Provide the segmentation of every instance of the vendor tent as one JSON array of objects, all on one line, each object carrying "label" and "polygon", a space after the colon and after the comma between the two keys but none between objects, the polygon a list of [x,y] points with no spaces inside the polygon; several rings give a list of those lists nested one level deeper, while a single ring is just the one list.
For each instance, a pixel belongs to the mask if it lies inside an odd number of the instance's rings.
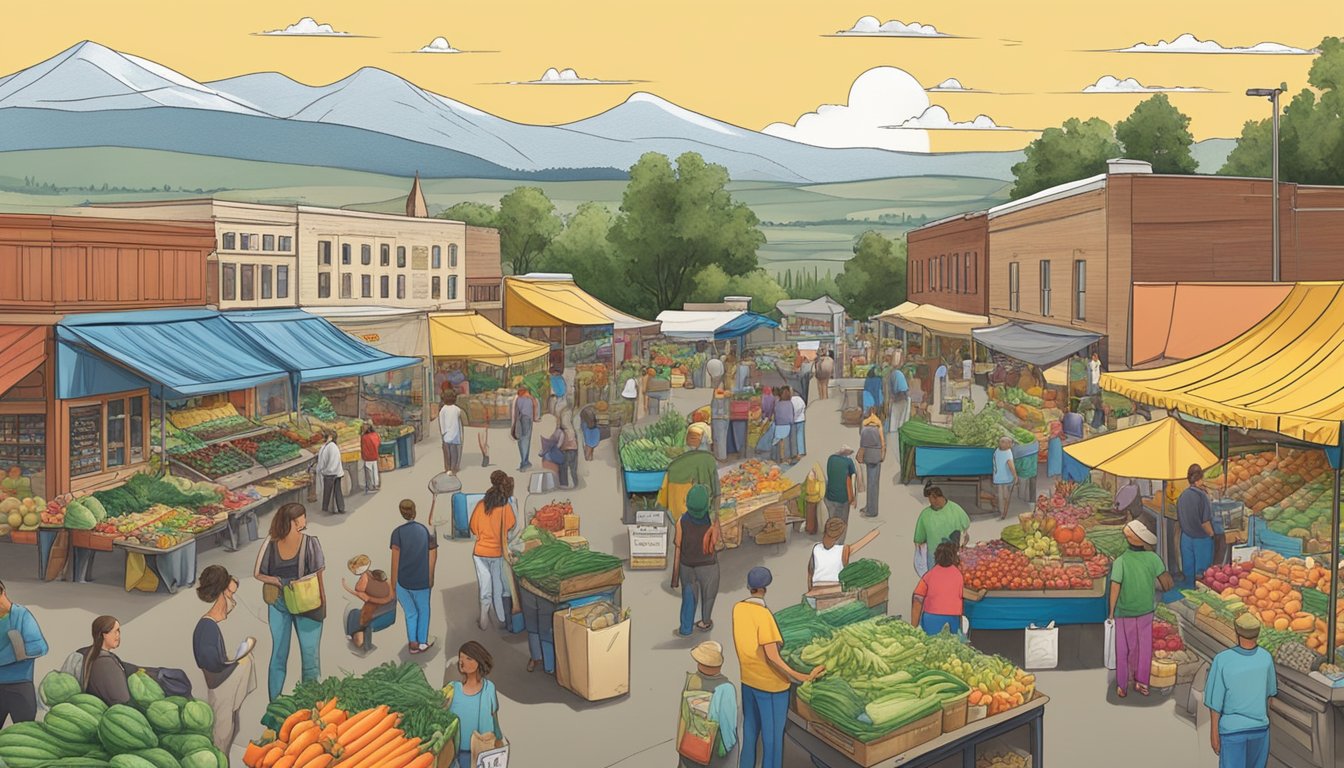
[{"label": "vendor tent", "polygon": [[546,356],[550,350],[548,345],[509,334],[486,318],[473,312],[432,313],[429,317],[430,349],[433,357],[447,357],[464,358],[501,367],[507,367]]},{"label": "vendor tent", "polygon": [[1101,340],[1101,334],[1081,330],[1031,322],[1012,321],[998,326],[974,329],[971,334],[975,341],[992,350],[1040,367],[1048,367],[1065,360]]},{"label": "vendor tent", "polygon": [[708,311],[704,312],[667,310],[658,315],[662,333],[669,338],[692,340],[723,340],[743,337],[760,328],[776,328],[779,324],[763,315],[747,311]]},{"label": "vendor tent", "polygon": [[844,307],[828,296],[824,295],[792,309],[791,315],[817,320],[830,321],[837,316],[843,317],[846,311]]},{"label": "vendor tent", "polygon": [[1065,447],[1065,452],[1084,465],[1121,477],[1126,477],[1165,481],[1185,478],[1188,468],[1194,463],[1206,469],[1218,463],[1218,458],[1175,418],[1167,417],[1160,420],[1105,434]]},{"label": "vendor tent", "polygon": [[1131,352],[1134,366],[1188,359],[1219,347],[1245,332],[1268,315],[1289,293],[1294,285],[1288,283],[1152,283],[1133,285]]},{"label": "vendor tent", "polygon": [[323,318],[354,338],[390,354],[411,357],[425,357],[429,352],[429,328],[424,310],[373,306],[334,306],[305,308],[306,312]]},{"label": "vendor tent", "polygon": [[625,314],[596,299],[577,286],[570,275],[558,274],[530,274],[504,278],[504,316],[507,327],[601,326],[610,324],[617,330],[632,330],[649,328],[657,324]]},{"label": "vendor tent", "polygon": [[917,326],[937,334],[948,336],[970,337],[973,329],[990,325],[989,317],[959,312],[928,304],[916,304],[906,302],[879,315],[878,319],[890,321],[904,327]]},{"label": "vendor tent", "polygon": [[267,351],[301,383],[353,376],[365,376],[419,364],[418,358],[390,355],[351,337],[325,319],[298,309],[225,312],[222,317],[245,336]]}]

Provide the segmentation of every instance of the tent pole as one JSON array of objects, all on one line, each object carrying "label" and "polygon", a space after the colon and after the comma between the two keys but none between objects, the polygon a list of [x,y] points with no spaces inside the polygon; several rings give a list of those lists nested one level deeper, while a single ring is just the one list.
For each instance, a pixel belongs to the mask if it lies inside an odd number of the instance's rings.
[{"label": "tent pole", "polygon": [[[1170,559],[1169,547],[1166,541],[1166,516],[1167,480],[1163,480],[1162,485],[1160,511],[1157,522],[1158,549],[1164,562],[1168,563],[1168,569],[1170,569]],[[1182,563],[1182,569],[1186,565]]]},{"label": "tent pole", "polygon": [[160,469],[158,476],[162,477],[166,475],[168,471],[168,457],[166,451],[166,432],[167,428],[166,411],[166,401],[161,394],[159,402],[160,406]]},{"label": "tent pole", "polygon": [[1339,551],[1340,541],[1339,530],[1341,522],[1341,468],[1335,467],[1332,503],[1332,528],[1330,561],[1330,590],[1327,617],[1326,639],[1328,647],[1327,654],[1328,663],[1335,664],[1337,655],[1335,639],[1337,622],[1339,618],[1338,604],[1339,594]]},{"label": "tent pole", "polygon": [[1225,493],[1227,486],[1227,476],[1230,450],[1229,437],[1229,428],[1225,425],[1220,426],[1220,456],[1222,468],[1223,487]]}]

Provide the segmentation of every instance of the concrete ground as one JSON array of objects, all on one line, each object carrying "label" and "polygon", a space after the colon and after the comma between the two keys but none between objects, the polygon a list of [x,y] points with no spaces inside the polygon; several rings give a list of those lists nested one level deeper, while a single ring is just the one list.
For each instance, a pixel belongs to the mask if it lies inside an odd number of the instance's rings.
[{"label": "concrete ground", "polygon": [[[409,656],[402,623],[375,636],[376,649],[366,657],[353,655],[342,633],[344,563],[354,554],[367,553],[377,567],[389,567],[388,534],[400,521],[396,505],[403,497],[417,500],[424,520],[431,502],[426,483],[442,466],[434,435],[420,444],[415,467],[385,474],[380,494],[349,498],[347,516],[326,516],[311,504],[308,532],[320,538],[327,558],[326,590],[330,603],[322,644],[322,675],[357,673],[393,659],[422,663],[432,684],[441,684],[457,647],[468,640],[481,640],[496,657],[495,679],[501,698],[500,724],[513,746],[514,766],[549,765],[633,768],[676,765],[673,743],[683,674],[694,666],[687,651],[706,636],[673,637],[680,596],[669,588],[669,572],[626,571],[624,604],[632,609],[631,694],[608,702],[588,703],[563,689],[541,671],[526,673],[527,637],[476,628],[477,595],[469,541],[441,541],[430,634],[439,642],[428,655]],[[189,589],[172,596],[123,592],[120,554],[99,555],[92,584],[37,582],[34,549],[0,544],[0,573],[13,599],[33,609],[52,648],[37,664],[38,677],[57,667],[69,652],[88,644],[91,619],[102,612],[116,615],[125,626],[120,656],[127,661],[188,669],[200,693],[205,688],[191,656],[190,639],[194,624],[206,608]],[[1038,673],[1038,689],[1051,698],[1045,716],[1045,755],[1049,766],[1215,765],[1205,717],[1198,728],[1177,716],[1171,699],[1130,697],[1124,706],[1109,702],[1107,672],[1098,668]],[[805,588],[806,566],[812,539],[801,533],[782,545],[758,546],[750,541],[721,555],[722,585],[711,636],[728,649],[725,675],[739,677],[731,636],[731,605],[746,596],[745,575],[753,565],[767,565],[775,574],[767,599],[776,609],[796,600]],[[851,541],[875,525],[883,533],[863,555],[885,560],[893,569],[890,612],[907,616],[913,584],[911,529],[923,502],[919,484],[901,485],[893,478],[894,460],[883,469],[880,516],[875,522],[854,515]],[[582,464],[580,489],[553,493],[553,499],[571,499],[582,520],[582,531],[594,548],[628,557],[627,529],[622,525],[614,447],[609,440],[599,447],[595,462]],[[200,566],[219,562],[240,578],[239,606],[223,628],[230,647],[245,636],[257,636],[263,668],[271,647],[258,583],[250,578],[260,541],[231,554],[215,548],[201,552]],[[839,425],[838,397],[808,406],[808,458],[788,472],[797,481],[844,442],[857,446],[857,431]],[[462,479],[466,491],[483,492],[492,469],[516,470],[519,457],[504,428],[490,432],[492,466],[482,468],[474,434],[467,436]],[[245,740],[257,736],[266,702],[265,668],[242,711],[244,727],[233,755],[236,766]],[[1062,638],[1061,657],[1101,660],[1099,633],[1068,632]],[[1002,526],[997,517],[976,512],[972,498],[959,498],[973,516],[972,540],[995,538]],[[708,390],[676,391],[672,403],[684,413],[707,402]],[[1021,632],[982,635],[984,643],[1021,653]],[[806,756],[789,744],[784,762],[789,767],[810,765]],[[300,672],[296,648],[288,665],[291,685]],[[545,418],[537,434],[548,434],[554,423]],[[518,475],[518,496],[525,496],[526,478]]]}]

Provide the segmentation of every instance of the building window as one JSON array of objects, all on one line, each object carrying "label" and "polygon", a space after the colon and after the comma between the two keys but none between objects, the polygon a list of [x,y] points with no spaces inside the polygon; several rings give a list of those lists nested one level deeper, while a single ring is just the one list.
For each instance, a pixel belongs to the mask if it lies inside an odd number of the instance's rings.
[{"label": "building window", "polygon": [[240,250],[244,251],[253,250],[255,246],[255,235],[244,233],[240,235],[241,241]]},{"label": "building window", "polygon": [[438,244],[431,247],[431,268],[436,270],[441,268],[442,264],[442,255],[441,248]]},{"label": "building window", "polygon": [[396,264],[397,268],[406,268],[406,248],[403,246],[397,246],[397,253]]},{"label": "building window", "polygon": [[352,262],[352,246],[346,242],[341,245],[341,265],[350,265]]},{"label": "building window", "polygon": [[322,272],[317,275],[318,298],[330,298],[331,294],[331,274],[328,272]]},{"label": "building window", "polygon": [[978,292],[979,288],[978,286],[979,264],[978,252],[974,252],[972,261],[973,287],[973,292]]},{"label": "building window", "polygon": [[288,236],[279,236],[278,241],[279,251],[284,252],[288,252],[292,251],[292,237]]},{"label": "building window", "polygon": [[1074,315],[1076,320],[1086,320],[1086,260],[1074,260],[1074,288],[1075,292],[1074,303],[1075,308]]},{"label": "building window", "polygon": [[431,299],[439,299],[441,296],[441,279],[438,275],[431,277]]},{"label": "building window", "polygon": [[144,397],[133,397],[124,399],[107,400],[106,459],[106,469],[124,466],[144,461]]},{"label": "building window", "polygon": [[361,244],[361,265],[368,266],[372,265],[372,246],[369,244]]},{"label": "building window", "polygon": [[340,298],[345,299],[353,298],[352,293],[353,275],[350,273],[343,273],[341,276]]},{"label": "building window", "polygon": [[[276,297],[282,299],[287,298],[289,290],[288,282],[289,272],[288,266],[284,265],[279,265],[276,270]],[[328,284],[328,293],[329,291],[329,282]]]},{"label": "building window", "polygon": [[236,249],[236,234],[232,232],[226,232],[222,234],[222,240],[221,249],[231,251]]},{"label": "building window", "polygon": [[372,298],[372,279],[371,275],[365,274],[361,276],[361,298]]},{"label": "building window", "polygon": [[396,298],[403,299],[406,297],[406,275],[397,275],[396,294]]},{"label": "building window", "polygon": [[1040,263],[1040,299],[1041,315],[1047,317],[1051,315],[1051,295],[1050,270],[1051,264],[1050,260],[1042,260]]},{"label": "building window", "polygon": [[390,278],[387,274],[380,277],[380,294],[383,299],[389,298],[389,292]]},{"label": "building window", "polygon": [[458,279],[456,275],[450,275],[448,279],[448,299],[453,300],[457,299],[457,281]]},{"label": "building window", "polygon": [[1020,264],[1017,262],[1011,262],[1008,266],[1009,311],[1016,312],[1020,311],[1020,279],[1019,270]]},{"label": "building window", "polygon": [[268,234],[262,236],[262,251],[275,251],[275,236]]},{"label": "building window", "polygon": [[458,247],[455,243],[448,246],[449,264],[449,269],[456,269],[458,265]]},{"label": "building window", "polygon": [[332,263],[332,243],[328,240],[322,240],[318,242],[318,257],[320,266],[330,266]]},{"label": "building window", "polygon": [[236,266],[233,264],[226,264],[221,265],[221,300],[226,301],[232,301],[236,299]]},{"label": "building window", "polygon": [[390,246],[386,244],[380,244],[380,266],[385,267],[390,266]]},{"label": "building window", "polygon": [[961,266],[962,261],[960,252],[953,256],[951,263],[951,267],[954,273],[953,278],[954,292],[958,294],[962,293],[963,287],[962,281],[963,273]]},{"label": "building window", "polygon": [[272,292],[273,267],[269,265],[262,265],[260,275],[260,295],[262,299],[272,299]]},{"label": "building window", "polygon": [[255,265],[249,264],[240,265],[239,294],[240,301],[251,301],[255,299]]},{"label": "building window", "polygon": [[963,255],[964,263],[964,271],[963,284],[964,292],[968,294],[973,292],[971,287],[972,283],[972,253],[966,253]]}]

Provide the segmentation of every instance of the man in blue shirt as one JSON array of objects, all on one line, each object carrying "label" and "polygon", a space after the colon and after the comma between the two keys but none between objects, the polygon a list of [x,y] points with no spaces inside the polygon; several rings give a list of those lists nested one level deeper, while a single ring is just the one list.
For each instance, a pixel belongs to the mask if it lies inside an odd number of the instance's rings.
[{"label": "man in blue shirt", "polygon": [[887,399],[890,404],[887,432],[897,432],[908,419],[909,413],[909,387],[908,382],[900,366],[899,354],[893,361],[893,366],[887,375]]},{"label": "man in blue shirt", "polygon": [[1018,481],[1017,471],[1014,457],[1012,452],[1013,440],[1006,436],[1000,438],[998,447],[992,455],[993,474],[992,479],[996,492],[996,501],[1001,520],[1006,519],[1013,489]]},{"label": "man in blue shirt", "polygon": [[1197,463],[1189,467],[1187,474],[1189,485],[1178,498],[1176,508],[1177,519],[1181,530],[1180,547],[1181,551],[1182,589],[1193,589],[1196,581],[1212,563],[1214,550],[1214,533],[1211,501],[1204,487],[1204,472]]},{"label": "man in blue shirt", "polygon": [[405,614],[409,651],[414,654],[426,651],[435,643],[428,636],[430,608],[430,593],[434,583],[433,574],[437,559],[437,541],[425,526],[415,521],[416,507],[411,499],[403,499],[398,508],[405,522],[394,530],[391,536],[391,570],[397,598]]},{"label": "man in blue shirt", "polygon": [[1269,752],[1268,699],[1277,695],[1277,680],[1272,656],[1257,644],[1261,622],[1248,611],[1237,618],[1235,625],[1238,645],[1216,655],[1209,670],[1204,700],[1211,713],[1211,741],[1213,750],[1219,757],[1219,768],[1266,768]]},{"label": "man in blue shirt", "polygon": [[34,617],[24,606],[12,603],[2,581],[0,584],[0,728],[4,727],[7,719],[12,723],[35,721],[37,710],[37,700],[33,680],[34,659],[47,654],[48,646]]},{"label": "man in blue shirt", "polygon": [[551,368],[549,381],[550,385],[550,397],[548,403],[548,412],[557,414],[562,404],[567,402],[567,385],[561,369],[557,366]]}]

